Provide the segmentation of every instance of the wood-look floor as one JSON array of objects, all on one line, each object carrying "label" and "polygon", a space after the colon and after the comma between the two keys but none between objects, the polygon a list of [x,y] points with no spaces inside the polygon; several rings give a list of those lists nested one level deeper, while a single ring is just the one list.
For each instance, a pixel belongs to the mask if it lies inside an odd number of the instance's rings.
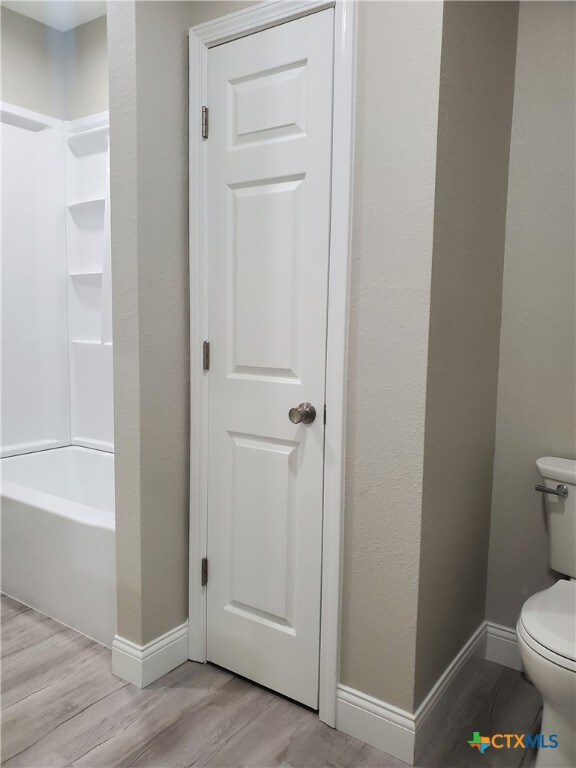
[{"label": "wood-look floor", "polygon": [[[217,667],[187,662],[142,691],[110,674],[110,651],[57,622],[2,595],[2,765],[30,768],[150,766],[157,768],[272,766],[311,768],[404,768],[405,764],[321,723],[315,713]],[[535,729],[541,702],[536,691],[514,671],[480,660],[471,681],[471,692],[431,742],[419,764],[437,768],[510,766],[528,768],[533,760],[531,753],[490,750],[482,757],[466,743],[473,729],[483,732],[527,732]]]},{"label": "wood-look floor", "polygon": [[543,704],[540,694],[518,671],[478,658],[471,666],[468,687],[454,707],[453,712],[427,746],[419,764],[423,768],[532,768],[536,759],[536,751],[530,750],[490,748],[482,755],[467,744],[477,730],[483,735],[492,735],[498,733],[539,733]]}]

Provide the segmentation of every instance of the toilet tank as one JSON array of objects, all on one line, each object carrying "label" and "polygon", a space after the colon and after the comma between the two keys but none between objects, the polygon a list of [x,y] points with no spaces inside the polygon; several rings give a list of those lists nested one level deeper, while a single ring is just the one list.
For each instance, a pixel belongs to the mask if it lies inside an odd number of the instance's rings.
[{"label": "toilet tank", "polygon": [[561,496],[545,493],[545,498],[548,523],[548,531],[550,568],[562,574],[576,578],[576,461],[572,460],[552,457],[542,457],[535,462],[543,481],[542,485],[555,491],[559,485],[567,486],[568,496]]}]

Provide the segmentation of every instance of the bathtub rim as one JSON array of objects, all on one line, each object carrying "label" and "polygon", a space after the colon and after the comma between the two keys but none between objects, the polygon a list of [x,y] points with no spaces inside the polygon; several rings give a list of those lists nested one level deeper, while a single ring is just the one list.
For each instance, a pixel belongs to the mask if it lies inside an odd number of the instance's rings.
[{"label": "bathtub rim", "polygon": [[103,509],[67,499],[61,496],[55,496],[15,482],[0,478],[0,498],[9,500],[24,504],[74,522],[96,528],[102,528],[114,532],[116,528],[115,523],[115,511]]}]

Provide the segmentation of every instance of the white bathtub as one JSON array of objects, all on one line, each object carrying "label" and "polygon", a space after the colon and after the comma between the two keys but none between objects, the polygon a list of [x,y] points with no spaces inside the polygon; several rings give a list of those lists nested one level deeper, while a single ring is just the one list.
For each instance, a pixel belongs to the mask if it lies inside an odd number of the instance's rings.
[{"label": "white bathtub", "polygon": [[115,524],[114,511],[114,454],[78,447],[65,447],[0,459],[1,518],[1,588],[4,593],[54,618],[109,647],[116,632]]}]

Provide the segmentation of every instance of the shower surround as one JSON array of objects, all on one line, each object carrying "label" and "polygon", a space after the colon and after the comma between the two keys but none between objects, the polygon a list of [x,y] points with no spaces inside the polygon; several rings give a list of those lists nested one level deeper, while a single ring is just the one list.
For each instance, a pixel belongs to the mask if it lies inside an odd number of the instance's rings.
[{"label": "shower surround", "polygon": [[0,102],[2,159],[2,405],[0,478],[2,482],[2,591],[109,646],[115,630],[113,399],[109,187],[108,114],[103,113],[74,121],[62,121]]}]

